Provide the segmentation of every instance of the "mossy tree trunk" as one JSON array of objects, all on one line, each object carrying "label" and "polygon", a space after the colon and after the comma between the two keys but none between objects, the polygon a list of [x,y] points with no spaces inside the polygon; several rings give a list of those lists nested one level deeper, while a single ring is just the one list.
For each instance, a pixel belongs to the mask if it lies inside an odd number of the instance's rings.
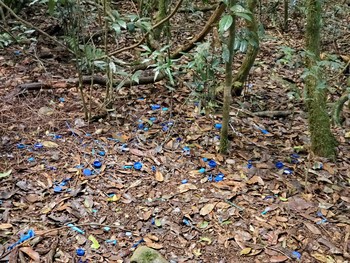
[{"label": "mossy tree trunk", "polygon": [[[232,14],[233,21],[229,29],[229,35],[228,40],[227,47],[229,54],[228,58],[225,64],[225,84],[224,93],[223,112],[222,127],[221,131],[220,144],[220,153],[224,154],[227,153],[229,144],[228,139],[229,120],[230,118],[229,114],[231,101],[232,97],[231,93],[232,81],[232,68],[234,51],[235,31],[235,25],[236,15]],[[234,0],[230,0],[228,8],[232,7],[236,1]]]},{"label": "mossy tree trunk", "polygon": [[247,53],[241,66],[239,69],[233,82],[233,89],[232,96],[240,96],[243,90],[245,81],[247,80],[250,70],[253,65],[257,55],[259,51],[259,43],[258,28],[258,24],[254,14],[257,4],[257,0],[247,0],[247,6],[248,10],[252,12],[251,21],[247,20],[247,27],[250,32],[253,44],[250,44],[248,48]]},{"label": "mossy tree trunk", "polygon": [[308,120],[311,139],[311,150],[318,156],[330,158],[335,158],[336,152],[336,145],[337,143],[330,129],[330,119],[327,112],[326,105],[326,89],[320,85],[322,73],[320,68],[317,63],[320,58],[320,42],[321,20],[321,4],[322,0],[307,0],[307,14],[306,37],[306,49],[308,54],[306,60],[309,73],[306,79],[305,86],[306,84],[306,103],[308,110]]}]

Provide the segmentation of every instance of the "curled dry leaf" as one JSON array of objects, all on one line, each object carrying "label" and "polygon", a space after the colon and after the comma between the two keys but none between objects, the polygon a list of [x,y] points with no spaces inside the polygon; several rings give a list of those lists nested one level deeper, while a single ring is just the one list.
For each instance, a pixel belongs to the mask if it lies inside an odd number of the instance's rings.
[{"label": "curled dry leaf", "polygon": [[156,171],[155,175],[155,179],[159,182],[163,182],[164,181],[164,177],[162,173],[160,171]]},{"label": "curled dry leaf", "polygon": [[30,247],[21,247],[20,250],[21,251],[27,255],[35,262],[40,262],[40,257],[39,253],[35,251]]},{"label": "curled dry leaf", "polygon": [[211,203],[207,204],[203,207],[202,208],[200,211],[200,215],[204,216],[208,214],[214,209],[215,205],[216,204],[212,204]]}]

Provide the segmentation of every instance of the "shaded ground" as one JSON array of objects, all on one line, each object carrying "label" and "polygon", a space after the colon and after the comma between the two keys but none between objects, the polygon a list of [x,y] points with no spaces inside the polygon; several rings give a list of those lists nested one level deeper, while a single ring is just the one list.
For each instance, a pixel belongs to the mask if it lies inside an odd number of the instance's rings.
[{"label": "shaded ground", "polygon": [[[19,46],[12,46],[0,52],[1,109],[0,122],[1,139],[0,172],[12,170],[11,174],[0,179],[0,255],[10,262],[29,262],[28,255],[34,258],[39,256],[42,262],[77,262],[76,248],[85,248],[86,254],[80,262],[128,262],[132,249],[142,241],[148,246],[157,249],[171,262],[291,262],[301,256],[301,262],[348,262],[350,250],[349,191],[349,140],[346,135],[349,125],[334,130],[339,143],[339,154],[336,162],[313,158],[306,150],[296,153],[294,147],[308,144],[306,115],[301,101],[296,96],[301,93],[300,69],[291,69],[277,62],[281,55],[277,50],[285,38],[297,48],[300,44],[287,36],[265,40],[251,78],[253,88],[243,97],[235,99],[232,110],[232,148],[228,157],[217,154],[219,130],[214,125],[221,122],[220,114],[201,116],[195,102],[188,99],[189,91],[184,85],[171,92],[161,83],[150,86],[123,89],[115,103],[116,113],[108,118],[88,125],[84,122],[80,97],[75,89],[57,89],[38,92],[29,92],[20,96],[8,96],[19,83],[41,80],[71,78],[75,65],[62,63],[65,53],[51,50],[54,58],[40,59],[30,54],[15,55]],[[254,117],[251,112],[266,110],[291,111],[286,118]],[[6,254],[7,247],[19,240],[19,235],[31,230],[35,230],[35,237]],[[92,97],[100,98],[101,86],[91,92]],[[100,248],[92,248],[92,237],[97,238]],[[135,162],[142,162],[142,170],[132,169]],[[100,169],[94,169],[93,164],[98,159],[103,165]],[[83,175],[83,169],[89,169],[94,173],[90,176]],[[209,168],[208,160],[215,160],[217,167]],[[220,173],[224,175],[223,181],[214,182]],[[284,167],[276,169],[276,162],[282,162]],[[160,109],[152,110],[151,105],[160,105]]]}]

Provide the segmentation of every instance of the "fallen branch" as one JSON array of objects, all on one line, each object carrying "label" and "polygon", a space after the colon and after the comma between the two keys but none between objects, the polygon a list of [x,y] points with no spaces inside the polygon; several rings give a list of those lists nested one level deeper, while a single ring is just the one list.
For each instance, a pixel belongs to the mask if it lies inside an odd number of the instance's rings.
[{"label": "fallen branch", "polygon": [[292,111],[263,111],[259,112],[253,112],[252,114],[259,117],[266,117],[275,118],[282,117],[286,117],[292,114]]}]

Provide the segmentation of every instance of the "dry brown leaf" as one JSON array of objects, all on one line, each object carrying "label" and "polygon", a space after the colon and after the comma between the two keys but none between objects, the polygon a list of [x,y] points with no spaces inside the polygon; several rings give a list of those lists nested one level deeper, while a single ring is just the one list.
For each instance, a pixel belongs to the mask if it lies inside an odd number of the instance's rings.
[{"label": "dry brown leaf", "polygon": [[286,262],[284,261],[288,260],[288,257],[283,255],[280,255],[276,256],[271,256],[270,258],[270,262],[273,263]]},{"label": "dry brown leaf", "polygon": [[260,176],[256,176],[256,175],[254,176],[246,182],[248,183],[246,184],[254,184],[258,183],[260,185],[264,185],[264,182]]},{"label": "dry brown leaf", "polygon": [[182,184],[178,186],[178,189],[180,193],[184,193],[190,190],[196,190],[197,188],[194,184],[188,183],[184,184]]},{"label": "dry brown leaf", "polygon": [[2,223],[4,224],[0,224],[0,230],[8,229],[13,227],[11,224],[7,223]]},{"label": "dry brown leaf", "polygon": [[150,248],[152,248],[158,250],[163,248],[163,245],[159,243],[156,243],[152,242],[150,243],[146,243],[146,246]]},{"label": "dry brown leaf", "polygon": [[164,177],[162,173],[160,171],[156,171],[155,175],[155,179],[159,182],[163,182],[164,181]]},{"label": "dry brown leaf", "polygon": [[280,216],[276,216],[275,219],[280,222],[287,222],[288,220],[288,218]]},{"label": "dry brown leaf", "polygon": [[58,144],[54,142],[48,141],[43,141],[42,144],[44,147],[49,148],[57,148],[58,146]]},{"label": "dry brown leaf", "polygon": [[40,262],[40,257],[39,253],[35,251],[30,247],[21,247],[20,250],[21,251],[26,254],[33,260],[35,261],[33,262]]},{"label": "dry brown leaf", "polygon": [[321,235],[321,231],[314,225],[310,223],[306,222],[304,222],[305,226],[314,234],[319,235]]},{"label": "dry brown leaf", "polygon": [[211,203],[207,204],[203,207],[202,207],[200,211],[200,215],[204,216],[208,214],[214,209],[215,205],[216,204],[212,204]]}]

